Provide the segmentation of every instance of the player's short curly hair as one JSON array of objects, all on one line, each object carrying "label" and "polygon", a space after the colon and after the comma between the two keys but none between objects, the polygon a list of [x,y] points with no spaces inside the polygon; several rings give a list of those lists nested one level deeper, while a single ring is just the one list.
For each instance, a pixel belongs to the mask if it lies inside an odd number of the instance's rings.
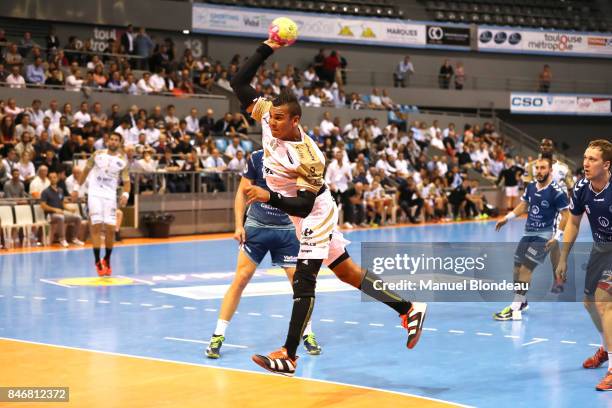
[{"label": "player's short curly hair", "polygon": [[287,105],[290,117],[299,116],[301,119],[302,113],[301,107],[297,98],[291,91],[287,90],[282,90],[278,96],[272,100],[272,104],[276,107],[280,106]]}]

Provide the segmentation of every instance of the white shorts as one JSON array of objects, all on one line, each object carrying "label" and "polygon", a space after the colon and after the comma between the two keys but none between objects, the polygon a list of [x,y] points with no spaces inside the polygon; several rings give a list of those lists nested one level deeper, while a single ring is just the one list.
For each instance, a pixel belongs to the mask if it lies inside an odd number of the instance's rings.
[{"label": "white shorts", "polygon": [[298,259],[324,259],[323,264],[327,266],[336,260],[345,252],[345,248],[350,242],[344,238],[342,233],[338,229],[338,208],[329,191],[329,189],[316,198],[312,212],[306,218],[290,217],[295,227],[297,236],[300,242],[300,250],[298,255]]},{"label": "white shorts", "polygon": [[506,197],[518,197],[519,195],[519,190],[518,186],[515,186],[511,187],[505,187],[505,191]]},{"label": "white shorts", "polygon": [[88,208],[89,216],[92,225],[99,224],[115,225],[116,221],[117,199],[105,198],[90,195],[88,198]]}]

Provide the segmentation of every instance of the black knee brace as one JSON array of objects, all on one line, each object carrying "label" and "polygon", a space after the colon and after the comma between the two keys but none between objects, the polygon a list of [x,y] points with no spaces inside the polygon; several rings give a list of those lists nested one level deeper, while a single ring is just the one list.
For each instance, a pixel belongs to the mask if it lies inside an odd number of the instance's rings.
[{"label": "black knee brace", "polygon": [[323,260],[302,259],[298,259],[297,265],[293,280],[293,290],[294,294],[292,298],[297,299],[302,298],[315,297],[316,279]]}]

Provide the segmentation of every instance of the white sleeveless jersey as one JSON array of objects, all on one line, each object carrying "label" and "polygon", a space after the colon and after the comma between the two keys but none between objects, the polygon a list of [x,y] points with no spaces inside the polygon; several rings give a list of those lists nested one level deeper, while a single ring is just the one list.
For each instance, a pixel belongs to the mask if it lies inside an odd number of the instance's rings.
[{"label": "white sleeveless jersey", "polygon": [[94,155],[89,159],[93,161],[93,165],[87,179],[88,185],[88,192],[89,196],[102,197],[102,198],[117,199],[117,194],[118,182],[122,174],[127,168],[127,160],[123,154],[112,155],[106,150],[101,150],[94,153]]},{"label": "white sleeveless jersey", "polygon": [[325,157],[316,144],[300,127],[302,141],[284,141],[273,137],[269,124],[270,113],[266,112],[262,117],[262,143],[264,151],[264,175],[268,186],[272,191],[277,192],[284,196],[291,197],[297,196],[297,191],[304,189],[316,194],[324,184]]}]

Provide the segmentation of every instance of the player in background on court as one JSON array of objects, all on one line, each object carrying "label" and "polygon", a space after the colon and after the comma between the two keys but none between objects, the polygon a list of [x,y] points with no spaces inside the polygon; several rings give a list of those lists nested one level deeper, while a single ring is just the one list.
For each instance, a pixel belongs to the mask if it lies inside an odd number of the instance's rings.
[{"label": "player in background on court", "polygon": [[567,262],[569,254],[578,235],[583,212],[586,212],[594,241],[586,268],[584,305],[601,337],[602,345],[594,354],[583,362],[583,367],[590,369],[598,368],[608,360],[608,372],[595,389],[601,391],[612,391],[612,221],[612,187],[611,182],[612,144],[609,140],[600,139],[590,142],[584,154],[583,164],[585,177],[576,183],[573,190],[570,205],[571,216],[565,228],[563,244],[559,265],[556,271],[558,279],[565,281],[568,268]]},{"label": "player in background on court", "polygon": [[[569,166],[554,156],[554,142],[548,138],[542,138],[540,145],[540,158],[550,158],[553,164],[552,169],[552,180],[558,184],[569,196],[569,192],[573,188],[574,182]],[[555,293],[559,293],[563,292],[563,284],[555,279],[555,272],[558,265],[560,254],[560,250],[558,242],[554,242],[549,252],[552,267],[553,281],[551,292]],[[527,184],[535,179],[535,169],[536,159],[527,164],[524,180]],[[560,220],[558,217],[556,225],[557,227]]]},{"label": "player in background on court", "polygon": [[[243,291],[253,275],[256,269],[269,251],[273,264],[284,269],[290,282],[292,282],[300,245],[293,224],[287,215],[276,208],[264,203],[255,202],[246,210],[245,188],[251,185],[256,185],[268,190],[265,180],[263,170],[263,151],[259,150],[252,153],[248,161],[236,194],[234,205],[235,229],[234,237],[240,244],[235,276],[223,299],[216,327],[206,350],[206,357],[214,359],[219,358],[222,344],[225,339],[225,332],[234,313],[237,308]],[[310,355],[318,355],[321,351],[311,327],[311,321],[309,321],[302,337],[305,349]],[[246,212],[246,222],[244,218]]]},{"label": "player in background on court", "polygon": [[[547,253],[562,236],[562,231],[569,217],[568,209],[569,205],[567,194],[552,178],[552,161],[548,158],[541,158],[536,160],[535,167],[535,181],[530,182],[526,187],[520,203],[514,210],[496,223],[496,231],[500,230],[509,220],[528,212],[527,220],[525,224],[525,232],[516,249],[513,274],[515,283],[530,284],[534,270],[545,258]],[[521,312],[528,308],[526,297],[528,289],[524,288],[516,291],[513,303],[494,315],[494,320],[522,320]],[[558,214],[562,214],[559,228],[555,228]]]},{"label": "player in background on court", "polygon": [[[108,276],[112,275],[111,260],[111,255],[113,247],[115,232],[117,201],[117,192],[119,177],[123,182],[123,192],[119,200],[120,207],[124,207],[128,203],[130,188],[130,181],[128,171],[127,160],[122,149],[122,136],[117,133],[111,133],[106,150],[97,150],[88,160],[79,181],[80,186],[88,181],[88,207],[91,230],[91,235],[95,260],[95,267],[99,276]],[[104,258],[100,260],[101,235],[104,231],[105,238],[105,253]]]},{"label": "player in background on court", "polygon": [[231,84],[244,109],[248,111],[254,119],[260,121],[262,126],[262,143],[264,151],[264,171],[266,182],[271,191],[255,186],[250,186],[245,189],[249,204],[257,201],[266,203],[287,213],[294,224],[300,241],[300,249],[293,281],[293,304],[287,337],[284,346],[266,356],[254,354],[253,361],[269,371],[288,376],[294,376],[297,364],[296,351],[314,307],[316,279],[322,264],[326,265],[342,280],[397,311],[400,316],[402,325],[408,332],[407,348],[414,348],[421,335],[427,305],[407,302],[394,292],[374,289],[385,287],[379,277],[363,270],[352,261],[345,248],[347,242],[337,228],[338,220],[338,208],[324,182],[325,157],[311,138],[300,127],[301,108],[293,93],[284,91],[271,102],[259,96],[250,83],[261,65],[280,45],[269,39],[258,47],[256,51],[242,66],[232,80]]}]

